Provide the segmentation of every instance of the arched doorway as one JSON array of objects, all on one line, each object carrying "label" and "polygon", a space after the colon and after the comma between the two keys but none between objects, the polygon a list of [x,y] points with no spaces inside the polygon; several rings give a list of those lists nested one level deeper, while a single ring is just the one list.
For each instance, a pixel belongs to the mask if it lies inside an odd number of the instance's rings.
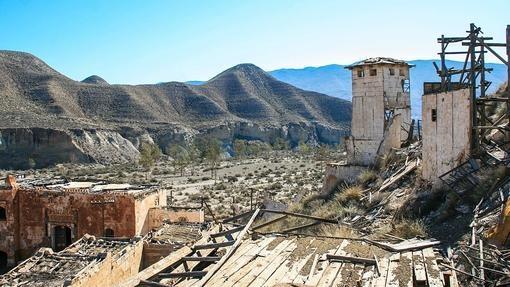
[{"label": "arched doorway", "polygon": [[72,243],[71,228],[67,226],[55,226],[54,229],[54,241],[53,239],[54,245],[54,249],[56,252],[60,251],[64,249]]},{"label": "arched doorway", "polygon": [[8,269],[7,267],[8,261],[8,257],[6,252],[0,251],[0,274],[4,274]]},{"label": "arched doorway", "polygon": [[104,237],[114,237],[114,233],[113,229],[109,228],[106,228],[104,231]]}]

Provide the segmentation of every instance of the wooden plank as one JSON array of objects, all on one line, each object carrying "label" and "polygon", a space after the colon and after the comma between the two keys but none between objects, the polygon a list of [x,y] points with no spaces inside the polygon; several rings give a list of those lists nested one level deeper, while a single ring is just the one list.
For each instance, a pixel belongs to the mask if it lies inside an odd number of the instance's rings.
[{"label": "wooden plank", "polygon": [[256,209],[249,221],[246,225],[244,229],[240,232],[236,239],[235,243],[232,246],[222,258],[208,273],[205,277],[197,283],[197,286],[204,286],[209,280],[222,266],[234,253],[238,247],[241,243],[243,238],[248,231],[251,226],[258,215],[260,211],[260,209]]},{"label": "wooden plank", "polygon": [[193,246],[193,250],[198,250],[211,249],[215,249],[223,247],[226,247],[234,245],[235,241],[223,241],[225,242],[212,243],[202,244]]},{"label": "wooden plank", "polygon": [[308,279],[305,284],[306,285],[317,286],[325,271],[330,263],[328,259],[327,261],[326,254],[329,253],[334,253],[339,248],[337,247],[334,249],[327,250],[325,254],[317,254],[321,257],[318,263],[316,268],[317,270],[313,269],[311,270],[312,274]]},{"label": "wooden plank", "polygon": [[257,225],[252,228],[252,230],[256,230],[272,224],[279,221],[284,219],[287,218],[287,215],[284,215],[280,216],[265,222]]},{"label": "wooden plank", "polygon": [[403,252],[405,253],[401,253],[400,258],[399,265],[397,269],[397,273],[400,274],[399,282],[399,286],[403,287],[407,286],[408,287],[413,287],[413,259],[412,252]]},{"label": "wooden plank", "polygon": [[182,272],[164,273],[159,273],[157,276],[161,278],[177,278],[196,277],[201,277],[205,276],[207,272],[205,271],[190,271],[186,272]]},{"label": "wooden plank", "polygon": [[252,215],[255,211],[256,210],[252,210],[245,212],[238,215],[233,216],[222,220],[222,223],[226,223],[238,220],[239,219]]},{"label": "wooden plank", "polygon": [[[274,237],[266,237],[261,241],[255,244],[244,244],[240,247],[238,252],[232,257],[216,275],[212,277],[208,284],[208,285],[213,286],[220,286],[224,285],[229,286],[233,285],[244,276],[251,271],[253,264],[256,260],[254,260],[259,254],[263,250],[276,238]],[[240,252],[246,246],[250,246],[246,252]],[[240,256],[235,256],[239,253],[243,254]]]},{"label": "wooden plank", "polygon": [[[323,274],[319,281],[318,286],[331,286],[338,274],[343,264],[343,262],[334,261],[330,261],[329,265]],[[343,249],[349,244],[349,240],[343,240],[334,254],[334,256],[344,256],[347,254]]]},{"label": "wooden plank", "polygon": [[397,278],[397,274],[395,272],[399,264],[400,257],[400,253],[396,253],[392,255],[391,255],[389,260],[390,260],[388,269],[388,273],[386,281],[386,287],[398,287],[399,283]]},{"label": "wooden plank", "polygon": [[291,212],[274,210],[266,209],[262,209],[261,211],[270,213],[274,213],[279,214],[286,215],[303,218],[316,220],[319,221],[331,223],[336,224],[340,223],[338,221],[338,220],[324,218],[308,215],[304,214],[296,213]]},{"label": "wooden plank", "polygon": [[211,234],[210,236],[213,238],[221,237],[227,235],[235,233],[243,230],[245,226],[243,225],[236,227],[223,231],[216,233]]},{"label": "wooden plank", "polygon": [[270,250],[265,249],[265,257],[263,254],[255,258],[253,268],[243,278],[236,283],[237,286],[248,286],[264,271],[266,267],[278,257],[293,241],[293,240],[285,240],[279,243],[274,249]]},{"label": "wooden plank", "polygon": [[413,260],[413,269],[415,284],[416,287],[423,287],[427,286],[427,279],[424,260],[423,255],[421,250],[417,251],[412,252]]},{"label": "wooden plank", "polygon": [[[270,263],[249,286],[254,287],[268,286],[272,286],[279,281],[279,277],[274,273],[282,266],[286,267],[282,264],[287,259],[297,246],[297,240],[293,240],[291,244]],[[269,282],[269,280],[274,274],[273,282]],[[288,266],[287,269],[288,271]]]},{"label": "wooden plank", "polygon": [[192,249],[186,246],[176,251],[171,253],[159,261],[148,267],[137,274],[129,278],[119,286],[128,287],[134,287],[140,284],[141,280],[148,280],[152,277],[156,275],[169,267],[181,261],[181,258],[188,255],[192,253]]},{"label": "wooden plank", "polygon": [[365,267],[361,280],[361,286],[364,287],[372,287],[374,283],[374,277],[377,275],[376,266],[374,265],[372,266]]},{"label": "wooden plank", "polygon": [[[283,277],[281,281],[281,283],[293,283],[293,282],[299,274],[299,273],[306,263],[310,258],[310,257],[314,255],[314,252],[311,252],[303,258],[297,261],[292,263],[292,267],[290,269]],[[311,239],[305,249],[305,250],[309,250],[310,245],[315,241],[315,238],[311,238]]]},{"label": "wooden plank", "polygon": [[380,272],[379,276],[375,279],[374,284],[375,287],[385,287],[386,285],[386,280],[388,275],[389,265],[390,263],[388,258],[380,258],[382,259],[378,259],[379,270]]},{"label": "wooden plank", "polygon": [[219,256],[203,256],[205,257],[197,256],[186,256],[181,259],[184,261],[190,261],[209,262],[215,262],[220,260],[222,258]]},{"label": "wooden plank", "polygon": [[423,250],[422,250],[427,276],[428,285],[431,287],[440,287],[444,286],[444,283],[442,279],[442,274],[440,270],[436,261],[436,257],[432,248],[427,248]]},{"label": "wooden plank", "polygon": [[357,263],[369,265],[375,265],[376,263],[374,259],[365,258],[359,257],[340,255],[326,254],[326,259],[332,261],[345,261],[358,264]]}]

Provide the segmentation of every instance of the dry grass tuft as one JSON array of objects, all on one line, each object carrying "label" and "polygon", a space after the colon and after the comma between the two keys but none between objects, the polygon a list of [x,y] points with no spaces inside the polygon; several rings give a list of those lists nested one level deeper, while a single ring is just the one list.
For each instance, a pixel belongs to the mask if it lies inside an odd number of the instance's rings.
[{"label": "dry grass tuft", "polygon": [[420,220],[416,220],[404,219],[394,225],[392,233],[395,236],[407,239],[411,238],[418,237],[418,236],[423,237],[427,236],[427,230],[425,224]]},{"label": "dry grass tuft", "polygon": [[378,175],[372,170],[364,170],[358,177],[358,181],[361,185],[365,186],[373,182],[377,181],[378,177]]},{"label": "dry grass tuft", "polygon": [[340,193],[336,194],[335,199],[339,202],[343,204],[345,204],[354,201],[358,201],[361,199],[363,191],[362,187],[357,185],[356,185],[345,188]]}]

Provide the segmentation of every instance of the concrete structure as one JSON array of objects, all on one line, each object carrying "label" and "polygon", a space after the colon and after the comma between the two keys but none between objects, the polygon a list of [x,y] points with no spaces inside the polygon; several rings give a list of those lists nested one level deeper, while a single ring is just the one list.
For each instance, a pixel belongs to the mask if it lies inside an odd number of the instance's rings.
[{"label": "concrete structure", "polygon": [[374,165],[381,156],[388,153],[392,148],[400,148],[402,143],[407,140],[412,120],[411,115],[409,71],[410,65],[404,61],[389,58],[377,57],[358,62],[346,67],[352,71],[352,101],[353,107],[352,111],[351,136],[345,138],[344,142],[348,161],[339,163],[331,163],[327,165],[322,191],[327,194],[342,181],[350,183],[355,182],[359,174],[368,167]]},{"label": "concrete structure", "polygon": [[140,187],[128,185],[109,185],[86,182],[54,184],[53,180],[48,181],[49,185],[37,181],[14,183],[10,177],[4,187],[0,186],[0,259],[6,258],[5,262],[0,260],[2,264],[10,266],[30,256],[40,247],[50,247],[57,251],[61,250],[86,234],[109,237],[126,237],[131,238],[138,235],[146,234],[155,226],[150,226],[149,209],[159,206],[166,206],[166,193],[155,187]]},{"label": "concrete structure", "polygon": [[358,62],[346,67],[352,71],[352,101],[353,107],[351,135],[346,141],[346,146],[349,164],[366,165],[373,165],[381,154],[386,153],[391,147],[399,148],[402,142],[406,140],[411,122],[410,88],[409,75],[410,65],[404,61],[388,58],[378,57]]},{"label": "concrete structure", "polygon": [[444,93],[434,93],[423,95],[422,100],[422,121],[423,143],[422,160],[423,158],[422,173],[422,177],[428,181],[437,182],[439,176],[458,166],[469,158],[472,130],[472,102],[469,89],[463,89]]},{"label": "concrete structure", "polygon": [[0,275],[0,286],[42,286],[46,287],[57,286],[113,286],[138,273],[141,267],[143,247],[143,240],[134,240],[130,241],[111,239],[97,239],[93,236],[85,235],[84,237],[65,249],[57,253],[48,248],[42,248],[34,255],[4,275]]}]

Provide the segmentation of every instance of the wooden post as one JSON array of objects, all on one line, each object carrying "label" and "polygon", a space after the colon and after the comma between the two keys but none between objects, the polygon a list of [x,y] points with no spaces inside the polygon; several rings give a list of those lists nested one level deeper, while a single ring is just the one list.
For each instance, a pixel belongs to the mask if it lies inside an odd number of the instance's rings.
[{"label": "wooden post", "polygon": [[483,255],[483,243],[482,239],[479,239],[479,243],[480,257],[480,278],[483,280],[485,280],[484,271],[483,264],[484,266]]}]

